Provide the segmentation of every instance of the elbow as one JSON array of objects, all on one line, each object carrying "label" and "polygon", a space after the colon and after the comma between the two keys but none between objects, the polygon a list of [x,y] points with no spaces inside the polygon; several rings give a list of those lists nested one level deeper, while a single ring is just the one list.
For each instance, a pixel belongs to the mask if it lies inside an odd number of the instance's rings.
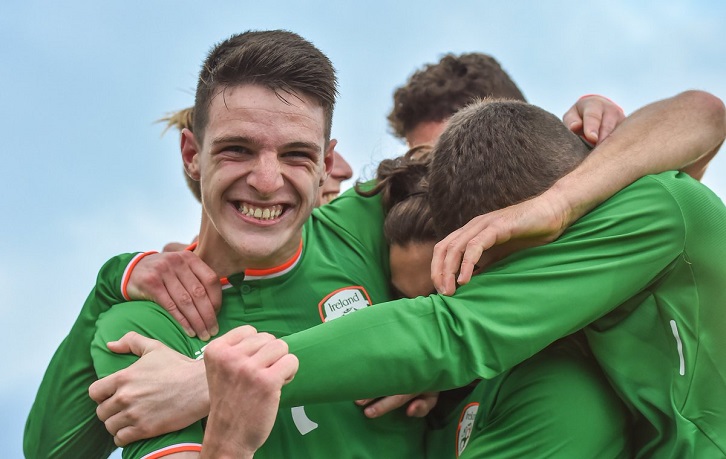
[{"label": "elbow", "polygon": [[677,96],[685,103],[692,107],[697,107],[702,115],[704,120],[713,130],[714,135],[718,136],[718,143],[722,142],[726,136],[726,107],[721,99],[708,92],[697,90],[690,90],[682,93]]}]

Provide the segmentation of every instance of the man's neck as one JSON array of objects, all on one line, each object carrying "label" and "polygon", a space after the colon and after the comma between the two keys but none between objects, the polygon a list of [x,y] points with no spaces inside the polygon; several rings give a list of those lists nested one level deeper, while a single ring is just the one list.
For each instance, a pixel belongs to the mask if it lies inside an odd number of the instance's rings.
[{"label": "man's neck", "polygon": [[200,233],[194,252],[204,262],[217,273],[220,278],[227,277],[234,274],[246,272],[251,270],[258,271],[273,271],[279,267],[283,267],[291,263],[300,254],[302,234],[290,241],[271,254],[262,257],[244,256],[243,250],[232,246],[217,233],[213,231]]}]

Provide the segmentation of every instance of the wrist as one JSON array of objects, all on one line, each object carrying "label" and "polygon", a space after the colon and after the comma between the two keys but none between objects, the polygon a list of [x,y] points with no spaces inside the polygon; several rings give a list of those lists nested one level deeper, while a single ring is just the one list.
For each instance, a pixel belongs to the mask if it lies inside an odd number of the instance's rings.
[{"label": "wrist", "polygon": [[195,407],[195,414],[199,416],[199,419],[206,417],[210,414],[210,402],[208,382],[206,375],[206,370],[204,360],[200,359],[195,362],[193,369],[193,387],[196,388],[196,395],[195,399],[198,402]]},{"label": "wrist", "polygon": [[121,291],[122,295],[127,302],[132,300],[128,292],[128,285],[133,271],[136,266],[141,260],[147,256],[158,253],[159,252],[153,251],[147,251],[149,252],[140,253],[135,256],[129,263],[123,273],[122,278]]},{"label": "wrist", "polygon": [[550,226],[558,229],[560,234],[581,216],[585,214],[588,210],[583,210],[578,204],[576,197],[571,195],[573,188],[565,183],[561,179],[538,197],[544,207],[550,209],[552,221]]}]

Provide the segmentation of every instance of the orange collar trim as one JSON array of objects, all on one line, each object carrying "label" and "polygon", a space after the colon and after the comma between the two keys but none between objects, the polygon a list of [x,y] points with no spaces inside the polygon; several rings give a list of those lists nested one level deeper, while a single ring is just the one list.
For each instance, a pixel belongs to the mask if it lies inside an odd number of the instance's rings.
[{"label": "orange collar trim", "polygon": [[[257,279],[277,277],[290,271],[299,261],[301,257],[303,245],[302,238],[295,253],[289,260],[278,266],[264,269],[246,269],[244,273],[246,280],[252,280]],[[195,241],[184,250],[192,251],[196,248],[198,243]],[[225,277],[219,279],[223,286],[229,285],[229,280]]]},{"label": "orange collar trim", "polygon": [[288,260],[282,264],[276,267],[265,269],[245,269],[245,279],[250,280],[255,279],[277,277],[290,271],[300,260],[302,252],[303,244],[301,239],[295,254]]}]

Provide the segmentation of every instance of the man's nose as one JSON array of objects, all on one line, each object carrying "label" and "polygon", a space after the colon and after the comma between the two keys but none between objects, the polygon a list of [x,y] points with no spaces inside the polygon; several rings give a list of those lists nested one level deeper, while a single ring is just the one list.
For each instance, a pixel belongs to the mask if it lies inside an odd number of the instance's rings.
[{"label": "man's nose", "polygon": [[270,195],[283,187],[284,181],[282,176],[281,165],[276,154],[262,153],[258,157],[253,167],[253,169],[248,176],[248,184],[262,195]]}]

